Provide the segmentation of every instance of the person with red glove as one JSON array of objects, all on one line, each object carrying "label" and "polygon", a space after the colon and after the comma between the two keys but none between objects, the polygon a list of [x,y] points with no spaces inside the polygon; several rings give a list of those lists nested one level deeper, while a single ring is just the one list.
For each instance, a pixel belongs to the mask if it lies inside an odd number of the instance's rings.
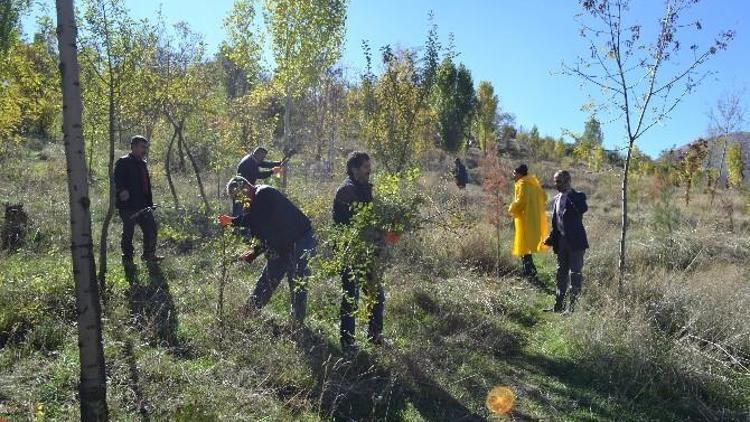
[{"label": "person with red glove", "polygon": [[227,185],[227,193],[234,202],[240,205],[241,212],[234,216],[222,215],[218,217],[218,223],[225,227],[230,225],[247,228],[250,236],[260,241],[262,246],[247,253],[243,258],[251,261],[261,254],[266,254],[267,262],[245,307],[258,310],[267,304],[283,277],[287,277],[291,295],[290,313],[294,321],[301,323],[305,320],[307,292],[302,280],[309,275],[308,260],[315,252],[317,244],[310,220],[287,198],[279,191],[269,186],[252,184],[239,175],[231,179]]},{"label": "person with red glove", "polygon": [[[369,182],[371,170],[370,158],[367,153],[354,151],[350,154],[347,161],[347,177],[337,190],[334,200],[332,210],[334,223],[345,225],[349,225],[355,214],[357,204],[367,204],[373,201],[372,186]],[[352,355],[356,353],[357,347],[355,340],[355,314],[357,310],[360,290],[353,270],[349,268],[341,273],[342,289],[342,300],[340,310],[340,339],[342,350],[346,355]],[[385,292],[382,284],[374,279],[374,267],[367,276],[369,283],[365,283],[365,294],[372,298],[374,303],[368,317],[368,339],[370,343],[377,345],[385,344],[382,334],[385,304]],[[392,233],[385,241],[396,242],[396,235]]]}]

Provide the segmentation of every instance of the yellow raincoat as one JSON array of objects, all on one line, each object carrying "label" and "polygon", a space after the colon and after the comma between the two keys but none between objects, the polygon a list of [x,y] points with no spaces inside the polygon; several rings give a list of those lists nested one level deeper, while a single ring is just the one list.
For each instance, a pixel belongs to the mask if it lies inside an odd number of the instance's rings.
[{"label": "yellow raincoat", "polygon": [[534,175],[527,175],[515,182],[515,199],[509,208],[509,212],[514,218],[515,232],[514,243],[512,252],[513,256],[520,256],[547,251],[548,247],[542,243],[548,234],[549,230],[545,209],[547,197],[538,180]]}]

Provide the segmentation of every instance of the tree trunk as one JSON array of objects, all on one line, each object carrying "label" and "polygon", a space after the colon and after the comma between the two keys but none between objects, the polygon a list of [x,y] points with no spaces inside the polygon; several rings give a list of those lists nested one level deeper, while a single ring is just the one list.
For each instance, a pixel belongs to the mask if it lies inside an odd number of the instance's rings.
[{"label": "tree trunk", "polygon": [[718,175],[715,181],[714,180],[714,185],[711,191],[710,205],[712,208],[714,203],[716,191],[718,187],[722,177],[722,173],[724,172],[725,161],[728,147],[728,143],[725,137],[722,137],[723,142],[722,149],[722,153],[720,162],[720,166]]},{"label": "tree trunk", "polygon": [[[285,106],[283,119],[284,121],[283,127],[285,155],[292,151],[291,115],[293,103],[291,95],[287,93],[285,101]],[[291,169],[290,163],[287,161],[285,171],[282,172],[282,177],[281,184],[282,190],[286,189],[288,181],[288,174]]]},{"label": "tree trunk", "polygon": [[108,168],[107,172],[109,189],[108,194],[108,207],[102,225],[100,236],[100,254],[99,259],[100,265],[98,277],[99,288],[106,307],[107,301],[106,283],[107,261],[108,231],[114,214],[115,204],[115,195],[116,195],[113,176],[115,141],[115,132],[114,97],[113,87],[110,87],[110,104],[109,117],[110,121],[109,128],[109,147]]},{"label": "tree trunk", "polygon": [[496,276],[499,277],[500,275],[500,270],[501,250],[502,246],[501,241],[501,217],[502,213],[501,198],[499,186],[495,193],[496,197],[495,200],[495,204],[497,208],[496,225]]},{"label": "tree trunk", "polygon": [[618,288],[619,294],[623,293],[625,273],[626,271],[626,238],[628,223],[628,181],[630,164],[632,156],[632,152],[634,145],[634,139],[630,138],[623,176],[621,192],[621,201],[622,213],[621,228],[619,248],[619,258],[618,267],[619,271]]},{"label": "tree trunk", "polygon": [[169,143],[166,155],[165,164],[165,172],[168,183],[173,200],[174,204],[175,210],[179,210],[179,202],[175,187],[172,179],[171,172],[171,160],[173,148],[175,141],[177,137],[177,130],[175,127],[173,135]]},{"label": "tree trunk", "polygon": [[334,122],[331,135],[328,147],[326,171],[329,178],[333,178],[334,165],[335,143],[335,139],[336,125]]},{"label": "tree trunk", "polygon": [[89,143],[89,152],[88,167],[87,172],[88,170],[89,177],[92,177],[94,172],[93,171],[93,163],[92,158],[93,160],[94,144],[94,139],[91,139]]},{"label": "tree trunk", "polygon": [[85,154],[85,145],[82,130],[82,107],[79,76],[80,72],[77,55],[75,14],[72,0],[56,0],[57,20],[57,33],[60,56],[60,68],[63,103],[63,130],[67,167],[70,217],[71,251],[76,293],[76,306],[80,368],[79,396],[81,421],[104,421],[108,419],[108,411],[106,399],[106,384],[101,323],[101,311],[93,251],[90,206],[91,202],[89,198]]},{"label": "tree trunk", "polygon": [[114,72],[110,48],[108,24],[106,11],[102,5],[105,34],[106,49],[108,69],[108,124],[109,146],[108,167],[107,172],[109,192],[108,193],[108,208],[103,221],[100,236],[100,255],[99,259],[100,265],[98,276],[99,289],[103,299],[105,307],[107,302],[106,277],[107,267],[107,251],[108,231],[114,213],[115,205],[115,195],[116,195],[113,176],[114,156],[116,137],[117,132],[116,127],[115,81],[113,71]]},{"label": "tree trunk", "polygon": [[[186,172],[187,167],[185,161],[185,155],[183,145],[183,141],[182,137],[178,136],[178,144],[177,142],[178,152],[179,164],[178,168],[179,172],[183,173]],[[180,127],[180,131],[181,133],[181,129]],[[181,127],[182,123],[180,126]]]},{"label": "tree trunk", "polygon": [[178,139],[183,146],[186,153],[194,171],[196,176],[197,182],[199,187],[199,191],[204,204],[204,211],[209,214],[210,210],[210,207],[201,178],[200,171],[187,143],[184,138],[182,128],[181,124],[177,129],[178,135]]}]

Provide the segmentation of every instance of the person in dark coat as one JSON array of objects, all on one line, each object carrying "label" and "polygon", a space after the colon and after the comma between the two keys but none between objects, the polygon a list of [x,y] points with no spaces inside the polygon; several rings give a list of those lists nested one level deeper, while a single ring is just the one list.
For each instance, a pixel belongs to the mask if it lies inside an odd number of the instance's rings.
[{"label": "person in dark coat", "polygon": [[[286,156],[282,161],[266,161],[265,159],[268,153],[267,149],[262,147],[257,147],[253,152],[243,157],[238,166],[237,170],[237,174],[247,180],[250,184],[255,185],[258,180],[268,179],[275,174],[281,173],[287,158]],[[236,202],[233,206],[232,213],[235,214],[241,212],[241,208]]]},{"label": "person in dark coat", "polygon": [[456,183],[459,189],[464,189],[468,182],[468,175],[467,170],[465,166],[458,157],[455,161],[455,166],[452,173],[453,173]]},{"label": "person in dark coat", "polygon": [[132,263],[134,251],[133,240],[135,224],[141,228],[143,235],[143,251],[141,257],[144,261],[150,262],[162,260],[163,257],[156,255],[157,227],[153,214],[149,208],[153,206],[151,184],[146,159],[149,147],[149,142],[144,136],[134,136],[131,140],[131,153],[118,159],[115,164],[113,177],[115,186],[116,198],[116,205],[123,224],[121,244],[123,262],[127,264]]},{"label": "person in dark coat", "polygon": [[[353,218],[357,204],[367,204],[373,201],[372,186],[369,182],[371,167],[369,155],[363,152],[352,152],[349,156],[347,162],[347,177],[336,191],[332,209],[334,223],[348,225]],[[341,274],[342,286],[342,298],[340,312],[340,339],[342,348],[346,354],[350,354],[356,351],[355,332],[355,313],[358,307],[359,287],[353,273],[352,269],[348,268]],[[372,283],[371,291],[364,292],[375,301],[369,316],[368,331],[368,340],[372,343],[378,345],[384,343],[382,338],[385,295],[382,283]],[[375,276],[371,273],[366,276],[370,278]]]},{"label": "person in dark coat", "polygon": [[308,260],[315,252],[317,244],[310,220],[285,196],[273,187],[262,185],[253,185],[239,175],[230,180],[227,186],[227,192],[230,197],[241,205],[241,212],[234,216],[222,215],[217,218],[222,226],[234,225],[247,228],[250,236],[257,239],[261,244],[242,257],[250,263],[258,256],[265,253],[267,260],[246,307],[247,310],[260,309],[268,303],[283,277],[287,276],[291,299],[290,313],[294,321],[302,323],[306,313],[307,290],[302,280],[309,275]]},{"label": "person in dark coat", "polygon": [[562,170],[554,174],[554,182],[559,193],[555,196],[553,204],[552,229],[544,244],[553,247],[554,252],[557,256],[557,285],[555,305],[550,311],[559,312],[565,311],[565,298],[569,286],[571,287],[570,302],[567,311],[572,313],[576,300],[581,292],[583,277],[582,272],[585,251],[589,246],[585,228],[583,224],[583,215],[587,212],[588,208],[586,195],[571,188],[571,176],[568,171]]},{"label": "person in dark coat", "polygon": [[[237,169],[237,173],[245,179],[251,184],[255,185],[258,179],[266,179],[282,171],[285,160],[279,161],[265,161],[268,151],[262,147],[258,147],[251,153],[242,158]],[[262,168],[269,170],[261,170]]]}]

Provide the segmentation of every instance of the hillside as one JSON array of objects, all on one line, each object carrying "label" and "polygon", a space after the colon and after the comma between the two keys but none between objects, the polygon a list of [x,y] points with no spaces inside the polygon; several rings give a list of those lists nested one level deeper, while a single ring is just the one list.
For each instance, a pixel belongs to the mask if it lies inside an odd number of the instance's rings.
[{"label": "hillside", "polygon": [[[742,149],[743,163],[750,163],[750,132],[737,132],[727,135],[726,138],[708,138],[710,153],[706,165],[717,169],[721,167],[721,161],[726,139],[727,146],[735,143],[739,143]],[[679,157],[685,152],[690,144],[687,144],[674,149],[674,153]],[[750,177],[750,165],[747,165],[744,172],[745,178]],[[722,179],[726,179],[726,167],[721,174]]]},{"label": "hillside", "polygon": [[[537,258],[542,283],[536,286],[518,276],[518,264],[510,255],[511,221],[501,229],[502,257],[496,276],[494,229],[485,222],[487,207],[479,185],[460,193],[437,165],[419,179],[420,188],[429,198],[426,213],[460,202],[462,207],[405,238],[390,251],[384,274],[387,292],[385,331],[392,344],[381,347],[365,346],[352,362],[344,358],[338,344],[339,280],[324,280],[310,285],[309,316],[303,328],[293,326],[287,317],[288,288],[283,284],[262,314],[247,318],[238,313],[260,270],[260,262],[250,265],[229,261],[225,326],[220,328],[215,318],[222,264],[222,235],[212,215],[202,216],[192,174],[174,175],[184,209],[167,208],[170,196],[158,156],[151,161],[155,196],[165,206],[158,211],[160,251],[168,256],[160,266],[126,271],[119,261],[119,222],[116,218],[109,237],[109,293],[104,322],[110,414],[113,420],[394,420],[417,421],[500,420],[747,420],[750,415],[750,329],[746,323],[750,297],[747,275],[750,270],[750,222],[735,197],[734,231],[702,205],[686,208],[667,197],[669,187],[650,197],[646,179],[632,225],[630,243],[631,270],[624,294],[619,295],[615,284],[618,222],[616,174],[574,172],[574,185],[588,194],[591,210],[586,220],[592,247],[586,256],[584,296],[577,312],[567,317],[540,311],[552,303],[554,258],[550,253]],[[23,204],[32,224],[24,247],[15,253],[2,252],[0,266],[0,417],[12,420],[77,420],[76,386],[78,369],[73,287],[68,248],[65,166],[60,144],[39,144],[11,149],[0,166],[0,200]],[[302,155],[294,160],[289,195],[321,228],[329,219],[330,201],[340,178],[307,177],[300,169],[314,167]],[[491,416],[485,405],[486,394],[495,386],[510,386],[518,398],[509,416]],[[100,229],[106,198],[106,182],[96,177],[92,185],[94,228]],[[228,205],[215,174],[203,174],[214,214]],[[532,171],[548,181],[556,166],[531,164]],[[244,248],[231,239],[225,256],[234,256]]]}]

